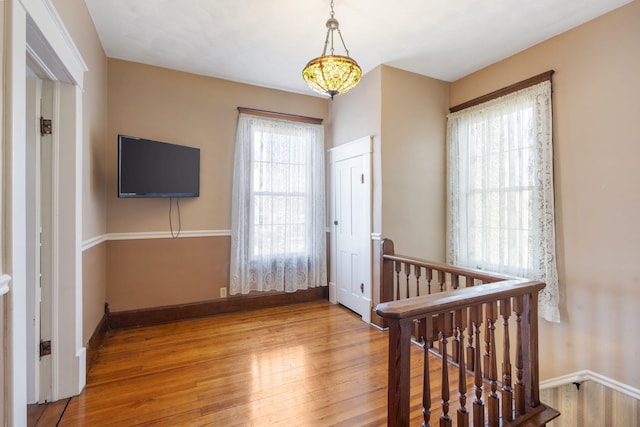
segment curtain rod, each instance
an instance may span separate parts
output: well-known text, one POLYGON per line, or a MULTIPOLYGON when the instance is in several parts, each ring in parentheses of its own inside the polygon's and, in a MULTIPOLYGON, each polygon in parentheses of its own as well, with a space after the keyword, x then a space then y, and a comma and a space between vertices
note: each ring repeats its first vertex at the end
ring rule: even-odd
POLYGON ((311 124, 322 125, 323 119, 304 116, 276 112, 256 109, 241 107, 237 107, 238 111, 241 113, 264 117, 280 119, 305 123, 311 124))
POLYGON ((490 93, 473 99, 450 108, 448 112, 452 113, 484 103, 505 95, 518 91, 545 81, 550 81, 555 70, 550 70, 543 73, 497 90, 490 93))

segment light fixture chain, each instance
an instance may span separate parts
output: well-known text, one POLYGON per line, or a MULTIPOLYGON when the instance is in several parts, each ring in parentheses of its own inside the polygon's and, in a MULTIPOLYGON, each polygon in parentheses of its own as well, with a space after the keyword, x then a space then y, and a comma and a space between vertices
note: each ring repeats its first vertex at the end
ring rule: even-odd
MULTIPOLYGON (((350 57, 349 52, 349 51, 347 48, 341 33, 340 29, 338 28, 337 30, 341 41, 345 50, 347 58, 348 57, 350 57)), ((332 52, 333 50, 333 41, 332 43, 332 52)))
POLYGON ((329 32, 331 32, 331 49, 330 49, 332 57, 334 54, 334 33, 333 29, 329 32))
POLYGON ((331 18, 334 18, 334 2, 335 1, 331 0, 330 5, 331 10, 330 15, 331 18))
MULTIPOLYGON (((326 35, 323 51, 321 56, 325 56, 329 42, 330 32, 332 35, 332 30, 329 28, 326 35)), ((331 51, 333 52, 333 41, 331 51)))

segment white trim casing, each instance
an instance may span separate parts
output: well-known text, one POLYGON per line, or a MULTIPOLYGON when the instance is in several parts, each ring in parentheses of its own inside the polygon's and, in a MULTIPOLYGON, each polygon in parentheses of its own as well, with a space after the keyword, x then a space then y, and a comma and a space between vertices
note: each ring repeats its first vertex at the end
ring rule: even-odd
POLYGON ((6 274, 2 274, 1 276, 0 274, 0 296, 2 296, 8 293, 10 289, 9 285, 12 277, 6 274))
MULTIPOLYGON (((82 111, 82 91, 84 73, 87 68, 50 0, 9 0, 2 2, 5 9, 2 31, 4 40, 3 87, 3 144, 4 151, 3 212, 5 228, 6 252, 2 257, 7 260, 6 272, 12 276, 12 285, 8 291, 7 334, 6 383, 3 390, 7 415, 1 422, 6 425, 26 425, 26 270, 26 211, 25 184, 26 68, 26 55, 35 63, 45 65, 49 77, 55 80, 74 83, 73 108, 65 114, 76 115, 82 111)), ((71 195, 65 199, 66 205, 61 207, 61 222, 80 221, 60 231, 60 239, 67 243, 62 246, 67 252, 60 255, 61 263, 70 258, 71 264, 60 266, 61 282, 65 286, 57 297, 60 304, 69 304, 57 310, 66 317, 56 326, 68 342, 60 341, 54 349, 61 363, 77 368, 70 374, 64 367, 57 377, 73 395, 79 393, 85 377, 83 350, 77 347, 78 332, 82 330, 82 292, 80 255, 81 201, 81 177, 82 165, 76 154, 81 153, 82 137, 82 115, 69 117, 73 130, 67 129, 70 137, 65 143, 71 147, 72 153, 65 170, 60 171, 71 195), (71 210, 70 220, 64 216, 71 210), (69 360, 61 360, 69 353, 69 360)))
POLYGON ((26 11, 17 1, 7 1, 5 5, 5 30, 6 41, 4 91, 5 125, 3 139, 4 156, 3 169, 3 211, 6 242, 3 249, 7 251, 2 258, 7 259, 7 265, 2 267, 12 276, 12 285, 8 293, 7 308, 6 338, 8 348, 5 365, 5 376, 7 383, 3 385, 6 395, 6 419, 1 421, 7 425, 16 426, 26 425, 26 411, 27 399, 26 376, 26 221, 25 171, 26 149, 24 142, 26 137, 26 66, 25 57, 26 35, 26 11))
POLYGON ((329 281, 329 300, 332 304, 336 304, 338 303, 337 298, 337 286, 335 282, 331 281, 329 281))
POLYGON ((28 34, 28 45, 41 53, 45 49, 49 50, 47 55, 39 55, 41 62, 47 65, 46 69, 50 70, 55 75, 50 79, 71 83, 83 88, 84 74, 88 68, 76 46, 66 29, 51 0, 20 0, 26 11, 29 30, 37 30, 28 34), (46 45, 38 49, 40 40, 46 45))

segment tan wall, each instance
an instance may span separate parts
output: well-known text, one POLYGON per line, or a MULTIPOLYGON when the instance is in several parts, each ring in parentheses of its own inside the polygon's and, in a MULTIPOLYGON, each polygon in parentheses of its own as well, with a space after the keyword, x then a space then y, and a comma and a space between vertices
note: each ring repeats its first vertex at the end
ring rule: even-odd
MULTIPOLYGON (((113 59, 109 59, 109 121, 106 170, 108 193, 108 233, 169 232, 168 199, 117 199, 117 134, 124 134, 197 147, 201 149, 200 197, 180 200, 182 230, 229 230, 231 226, 231 188, 236 126, 239 106, 322 118, 328 118, 328 100, 321 98, 290 93, 113 59)), ((230 237, 190 238, 110 241, 107 245, 107 299, 113 312, 217 299, 220 287, 228 286, 230 237)))
POLYGON ((83 189, 82 193, 83 201, 83 226, 82 235, 84 240, 104 234, 106 230, 106 178, 105 173, 107 165, 106 159, 107 103, 107 59, 85 4, 76 0, 53 0, 54 5, 82 56, 89 70, 85 74, 84 80, 83 109, 83 189))
POLYGON ((113 59, 109 59, 109 119, 107 163, 108 209, 108 229, 109 233, 155 231, 169 231, 168 216, 168 199, 117 199, 117 134, 123 134, 201 148, 200 198, 181 199, 182 225, 184 230, 230 230, 232 170, 236 128, 239 106, 315 117, 326 119, 328 115, 328 101, 321 98, 290 93, 113 59))
POLYGON ((106 288, 107 268, 106 262, 107 258, 107 242, 102 243, 84 251, 82 255, 82 263, 83 269, 82 273, 83 289, 82 301, 83 301, 83 335, 83 343, 87 343, 91 337, 104 314, 104 305, 107 300, 106 288))
POLYGON ((162 239, 120 240, 107 242, 107 264, 109 285, 107 295, 111 310, 115 312, 151 307, 156 307, 219 299, 220 288, 228 286, 229 274, 230 237, 199 237, 197 238, 162 239))
POLYGON ((449 96, 449 83, 383 65, 382 70, 382 133, 383 137, 382 152, 382 225, 383 237, 392 238, 397 253, 410 255, 443 263, 445 255, 445 138, 449 96))
MULTIPOLYGON (((332 104, 332 138, 334 147, 369 134, 374 136, 373 171, 373 232, 394 240, 398 252, 423 257, 437 261, 444 261, 445 161, 444 157, 446 117, 449 99, 448 83, 386 66, 380 66, 366 75, 358 87, 345 95, 336 98, 332 104)), ((379 303, 378 252, 378 242, 374 242, 373 249, 374 258, 373 305, 379 303)))
MULTIPOLYGON (((76 0, 53 0, 54 5, 82 56, 88 68, 84 78, 83 97, 83 140, 82 177, 83 187, 82 236, 84 240, 103 235, 106 231, 106 174, 107 88, 107 59, 85 4, 76 0)), ((83 253, 83 343, 87 343, 102 317, 104 303, 106 299, 106 272, 105 267, 106 257, 103 249, 93 249, 88 253, 83 253)))
POLYGON ((373 136, 379 140, 381 130, 381 113, 382 109, 381 100, 381 67, 377 67, 365 75, 357 86, 346 94, 337 96, 330 104, 331 115, 330 143, 331 148, 366 136, 373 136))
POLYGON ((638 174, 640 154, 640 54, 640 2, 635 1, 619 9, 451 84, 451 106, 553 68, 554 148, 556 199, 556 233, 561 293, 561 324, 541 323, 541 378, 545 379, 587 369, 638 388, 640 384, 637 356, 640 352, 640 341, 634 338, 632 328, 638 324, 640 301, 640 227, 637 219, 640 208, 640 178, 638 174))

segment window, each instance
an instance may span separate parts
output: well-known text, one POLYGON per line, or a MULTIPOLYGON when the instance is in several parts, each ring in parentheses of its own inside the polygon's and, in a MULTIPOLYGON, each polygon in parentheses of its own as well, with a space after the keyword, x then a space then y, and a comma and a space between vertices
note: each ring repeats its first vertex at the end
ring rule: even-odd
POLYGON ((326 285, 326 255, 324 173, 324 143, 322 126, 318 125, 240 114, 237 133, 232 198, 232 237, 230 294, 235 294, 253 291, 292 291, 326 285))
POLYGON ((310 141, 302 135, 288 133, 286 129, 278 130, 276 134, 260 129, 256 129, 251 139, 252 158, 251 163, 252 174, 251 191, 251 219, 250 246, 252 259, 273 253, 278 255, 301 256, 307 253, 308 242, 305 237, 308 209, 308 197, 307 184, 310 165, 310 141))
POLYGON ((544 281, 547 285, 540 297, 540 313, 549 320, 558 321, 558 287, 555 257, 555 248, 551 105, 550 81, 547 81, 511 94, 449 115, 447 136, 448 166, 448 261, 457 265, 481 269, 544 281))

